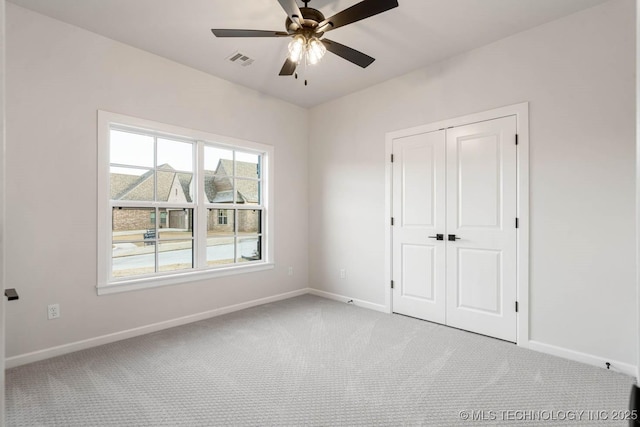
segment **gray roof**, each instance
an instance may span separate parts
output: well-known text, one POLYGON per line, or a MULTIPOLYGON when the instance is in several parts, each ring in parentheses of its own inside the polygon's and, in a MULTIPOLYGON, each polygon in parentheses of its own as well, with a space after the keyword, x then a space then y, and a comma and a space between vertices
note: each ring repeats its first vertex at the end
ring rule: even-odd
MULTIPOLYGON (((153 197, 154 186, 153 177, 153 171, 148 171, 139 176, 120 174, 110 174, 110 192, 112 200, 151 200, 153 197)), ((191 202, 190 187, 192 178, 192 174, 186 173, 176 173, 174 169, 168 164, 159 166, 158 171, 157 183, 158 185, 157 192, 159 200, 168 200, 176 177, 183 191, 187 202, 191 202)))
POLYGON ((233 191, 231 190, 227 190, 229 191, 225 191, 217 192, 213 198, 208 200, 212 203, 233 203, 233 191))
POLYGON ((139 176, 123 174, 117 174, 111 173, 110 178, 110 197, 114 200, 118 200, 141 179, 139 176))
POLYGON ((184 193, 187 200, 187 202, 191 202, 192 198, 190 192, 191 182, 193 178, 193 175, 188 173, 178 173, 178 178, 181 185, 184 193))
MULTIPOLYGON (((238 177, 251 178, 255 179, 259 178, 259 173, 258 164, 248 162, 236 161, 235 176, 238 177)), ((233 175, 233 161, 224 159, 221 159, 217 168, 216 174, 221 175, 233 175)))
MULTIPOLYGON (((233 171, 233 161, 221 159, 219 162, 214 175, 209 175, 205 176, 205 192, 210 203, 233 203, 232 193, 233 189, 233 182, 231 178, 233 171)), ((258 203, 259 199, 259 184, 255 179, 258 178, 258 164, 247 162, 236 161, 236 179, 237 203, 258 203), (241 178, 248 177, 254 178, 254 180, 243 179, 241 178)))
MULTIPOLYGON (((153 171, 149 171, 139 176, 112 173, 110 177, 111 189, 111 200, 151 200, 153 196, 153 171)), ((233 170, 233 162, 229 160, 220 160, 214 175, 205 174, 205 193, 210 203, 233 203, 233 181, 231 177, 233 170)), ((255 180, 258 176, 258 165, 254 163, 236 161, 236 197, 237 203, 259 203, 259 183, 255 180), (242 179, 248 177, 255 179, 242 179)), ((187 202, 191 202, 190 186, 193 178, 193 174, 176 172, 170 165, 164 164, 158 167, 157 188, 158 200, 167 200, 176 178, 181 186, 187 202)))

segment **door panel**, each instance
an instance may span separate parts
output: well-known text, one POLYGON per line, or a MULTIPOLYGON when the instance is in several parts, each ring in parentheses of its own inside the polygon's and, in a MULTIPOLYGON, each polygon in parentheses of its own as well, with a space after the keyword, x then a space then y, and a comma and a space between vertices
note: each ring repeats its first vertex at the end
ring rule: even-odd
POLYGON ((445 227, 445 131, 439 131, 399 138, 393 141, 394 162, 393 167, 393 216, 395 220, 393 235, 393 278, 395 285, 393 291, 393 311, 399 313, 436 322, 445 323, 445 248, 444 241, 430 238, 438 233, 444 233, 445 227))
POLYGON ((457 305, 459 309, 473 310, 496 315, 501 315, 501 300, 502 292, 501 287, 502 283, 501 276, 502 265, 501 258, 501 251, 458 248, 457 254, 458 266, 458 298, 457 305))
POLYGON ((458 163, 456 168, 459 173, 457 194, 459 210, 458 227, 499 227, 501 221, 500 214, 501 195, 500 188, 500 145, 498 139, 495 135, 479 136, 471 136, 458 138, 456 150, 458 154, 458 163))
POLYGON ((446 324, 452 326, 510 341, 516 341, 516 315, 514 307, 516 299, 516 148, 515 143, 516 121, 514 116, 452 128, 447 131, 447 235, 455 235, 456 241, 447 241, 447 295, 446 324))
POLYGON ((425 226, 434 227, 434 210, 435 202, 434 197, 435 193, 433 172, 436 168, 435 147, 431 144, 410 139, 399 145, 401 154, 399 158, 402 170, 402 182, 401 191, 402 203, 401 207, 402 215, 401 220, 404 227, 425 226))
POLYGON ((433 246, 403 244, 401 257, 402 261, 402 280, 400 288, 402 297, 418 298, 433 302, 435 293, 434 290, 435 283, 434 276, 434 262, 435 250, 433 246))

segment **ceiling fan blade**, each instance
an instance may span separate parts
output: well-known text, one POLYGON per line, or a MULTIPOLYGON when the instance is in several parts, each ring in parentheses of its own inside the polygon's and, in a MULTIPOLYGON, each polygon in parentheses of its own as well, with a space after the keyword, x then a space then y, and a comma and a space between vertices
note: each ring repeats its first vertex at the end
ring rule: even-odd
POLYGON ((318 28, 326 27, 325 32, 349 24, 359 21, 399 6, 397 0, 364 0, 326 19, 318 24, 318 28))
POLYGON ((300 26, 300 21, 304 18, 295 0, 278 0, 278 1, 291 20, 300 26))
POLYGON ((288 58, 287 58, 279 74, 281 76, 288 76, 293 75, 296 69, 297 65, 297 63, 292 61, 288 58))
POLYGON ((283 37, 290 36, 290 34, 286 32, 278 31, 256 30, 236 29, 211 29, 212 33, 217 37, 283 37))
POLYGON ((336 42, 325 38, 321 42, 323 43, 327 50, 363 68, 365 68, 375 61, 375 59, 363 53, 349 47, 336 42))

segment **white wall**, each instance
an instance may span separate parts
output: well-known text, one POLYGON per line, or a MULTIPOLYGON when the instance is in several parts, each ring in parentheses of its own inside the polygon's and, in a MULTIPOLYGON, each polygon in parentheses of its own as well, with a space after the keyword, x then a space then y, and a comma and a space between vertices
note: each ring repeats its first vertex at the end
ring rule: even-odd
POLYGON ((32 12, 8 3, 7 8, 7 162, 7 286, 18 288, 20 301, 7 305, 6 355, 10 357, 256 299, 305 288, 308 284, 307 148, 308 114, 306 110, 32 12), (98 109, 139 117, 160 122, 273 145, 275 149, 276 178, 275 270, 139 291, 97 297, 96 292, 97 141, 96 120, 98 109), (47 321, 46 305, 60 303, 61 319, 47 321), (295 276, 287 276, 287 266, 294 266, 295 276))
POLYGON ((316 289, 384 305, 384 243, 385 133, 392 131, 522 102, 530 101, 530 234, 530 340, 635 366, 637 337, 635 267, 635 8, 633 0, 616 0, 547 24, 312 109, 310 119, 310 285, 316 289), (339 268, 347 268, 347 280, 339 279, 339 268))

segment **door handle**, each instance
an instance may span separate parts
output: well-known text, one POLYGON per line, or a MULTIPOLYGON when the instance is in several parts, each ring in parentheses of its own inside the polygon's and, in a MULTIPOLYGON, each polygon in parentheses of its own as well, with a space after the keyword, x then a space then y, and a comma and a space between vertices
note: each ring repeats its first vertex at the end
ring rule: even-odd
POLYGON ((429 238, 433 238, 437 240, 444 240, 444 235, 442 234, 437 234, 434 236, 428 236, 429 238))
POLYGON ((451 241, 460 240, 460 239, 458 236, 457 238, 455 234, 449 234, 448 236, 448 240, 451 241))

